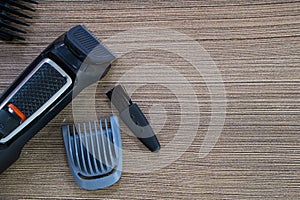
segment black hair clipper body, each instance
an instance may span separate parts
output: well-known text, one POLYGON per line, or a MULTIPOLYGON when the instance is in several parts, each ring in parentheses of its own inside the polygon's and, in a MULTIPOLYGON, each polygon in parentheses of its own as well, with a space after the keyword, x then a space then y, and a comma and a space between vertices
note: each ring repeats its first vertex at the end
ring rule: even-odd
POLYGON ((83 26, 79 25, 71 29, 56 40, 43 51, 23 72, 0 97, 0 174, 4 171, 17 160, 24 145, 40 130, 64 108, 81 90, 102 78, 108 72, 111 62, 116 58, 83 26))

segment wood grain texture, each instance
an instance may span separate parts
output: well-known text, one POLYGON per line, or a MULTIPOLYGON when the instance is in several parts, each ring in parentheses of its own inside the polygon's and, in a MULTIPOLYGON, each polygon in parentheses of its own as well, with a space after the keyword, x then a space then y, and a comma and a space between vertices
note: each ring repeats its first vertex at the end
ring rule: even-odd
MULTIPOLYGON (((172 29, 188 35, 205 48, 217 65, 224 82, 227 98, 226 119, 224 128, 218 142, 208 156, 200 159, 198 154, 204 137, 208 129, 211 115, 211 103, 210 94, 203 77, 197 75, 189 63, 168 52, 157 52, 153 50, 136 51, 124 56, 117 61, 108 75, 97 89, 97 110, 100 117, 106 116, 111 113, 108 102, 103 93, 112 87, 120 77, 133 67, 151 63, 161 63, 172 66, 180 71, 191 82, 198 99, 197 105, 185 92, 184 87, 178 87, 178 91, 186 101, 200 109, 200 122, 195 140, 179 159, 164 168, 148 173, 134 173, 125 171, 120 181, 115 185, 107 189, 92 192, 79 189, 74 182, 68 168, 59 125, 71 120, 71 105, 53 120, 33 139, 26 145, 19 160, 8 170, 0 176, 0 199, 278 199, 300 199, 300 111, 300 1, 277 0, 245 1, 234 0, 194 1, 122 1, 74 0, 70 1, 44 0, 39 4, 30 28, 28 28, 27 41, 20 43, 0 43, 1 56, 0 88, 2 92, 28 64, 51 42, 62 33, 77 24, 84 24, 99 38, 104 40, 118 33, 135 28, 155 27, 172 29)), ((180 122, 179 102, 171 92, 164 87, 152 85, 138 89, 132 97, 138 102, 148 115, 160 115, 163 110, 153 110, 152 105, 163 103, 168 116, 165 125, 158 134, 163 148, 172 140, 180 122)), ((146 151, 138 141, 122 133, 124 149, 130 152, 141 152, 146 151)), ((152 125, 158 129, 162 124, 154 120, 152 125)), ((155 72, 163 78, 168 76, 159 70, 155 72)), ((193 130, 187 129, 187 138, 193 130)), ((130 163, 124 158, 125 165, 130 163)), ((191 119, 194 114, 191 110, 191 119)))

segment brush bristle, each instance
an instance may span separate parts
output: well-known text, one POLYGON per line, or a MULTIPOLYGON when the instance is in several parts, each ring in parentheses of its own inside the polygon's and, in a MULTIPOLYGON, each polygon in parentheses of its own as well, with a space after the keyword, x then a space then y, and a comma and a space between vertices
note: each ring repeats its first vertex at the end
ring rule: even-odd
POLYGON ((30 25, 26 22, 26 19, 30 19, 32 18, 29 14, 30 12, 34 12, 35 11, 32 7, 31 8, 32 4, 37 4, 39 3, 33 0, 0 0, 0 39, 7 41, 18 40, 25 40, 23 34, 26 34, 26 30, 23 28, 30 25))

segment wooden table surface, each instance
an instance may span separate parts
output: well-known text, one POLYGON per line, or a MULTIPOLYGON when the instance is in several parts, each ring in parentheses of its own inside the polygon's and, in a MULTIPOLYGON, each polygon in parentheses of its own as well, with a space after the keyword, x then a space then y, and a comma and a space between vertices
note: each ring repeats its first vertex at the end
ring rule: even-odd
MULTIPOLYGON (((25 146, 19 160, 9 169, 0 175, 0 199, 278 199, 300 199, 300 5, 300 1, 278 0, 244 1, 238 0, 190 1, 148 1, 44 0, 38 5, 24 42, 6 43, 0 41, 0 91, 4 90, 27 65, 50 43, 58 36, 73 26, 79 24, 83 24, 92 31, 97 38, 114 42, 111 37, 132 30, 166 30, 186 36, 196 43, 207 51, 214 62, 223 81, 214 84, 225 87, 226 99, 218 102, 212 102, 208 76, 197 72, 190 62, 171 52, 160 49, 149 48, 128 52, 118 59, 105 79, 98 84, 96 105, 99 118, 110 115, 111 109, 104 93, 123 78, 128 86, 140 85, 138 80, 149 80, 149 85, 139 86, 132 96, 145 112, 157 133, 162 145, 161 154, 151 154, 134 138, 128 136, 122 128, 124 155, 124 171, 121 180, 111 188, 95 191, 86 191, 79 188, 74 182, 68 167, 60 129, 61 125, 72 120, 72 105, 68 106, 25 146), (185 151, 176 158, 172 152, 161 157, 161 163, 170 162, 163 167, 158 162, 151 167, 151 159, 156 159, 164 153, 181 125, 181 116, 188 117, 188 123, 183 125, 186 131, 174 152, 184 146, 190 137, 195 137, 185 151), (212 149, 206 157, 199 154, 209 128, 213 128, 223 131, 212 149), (171 75, 166 71, 170 65, 185 78, 186 82, 177 81, 180 76, 173 78, 173 85, 178 83, 176 92, 171 90, 162 83, 152 84, 153 77, 169 80, 171 75), (224 128, 211 123, 213 103, 221 106, 219 116, 226 109, 224 128), (189 105, 188 111, 183 113, 180 105, 184 102, 189 105), (194 96, 187 92, 188 85, 194 90, 194 96), (141 159, 132 157, 136 154, 142 154, 141 159), (142 66, 149 66, 146 72, 142 66)), ((158 46, 168 45, 171 41, 173 45, 183 38, 167 38, 162 33, 160 42, 154 41, 158 46)), ((124 38, 114 44, 126 46, 126 33, 124 38)), ((189 45, 182 45, 181 50, 190 52, 189 45)), ((195 52, 189 55, 194 58, 200 55, 195 52)), ((82 104, 83 112, 88 105, 82 104)), ((150 36, 139 34, 141 38, 150 36)))

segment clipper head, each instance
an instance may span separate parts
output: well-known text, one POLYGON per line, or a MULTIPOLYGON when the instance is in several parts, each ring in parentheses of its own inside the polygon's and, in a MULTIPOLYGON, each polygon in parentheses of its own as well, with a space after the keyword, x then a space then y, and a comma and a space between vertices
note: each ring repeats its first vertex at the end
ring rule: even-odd
POLYGON ((31 6, 34 4, 38 4, 38 2, 33 0, 0 0, 0 39, 4 40, 5 41, 11 41, 15 39, 18 40, 25 40, 25 38, 21 35, 26 34, 26 30, 23 28, 30 25, 26 22, 26 19, 32 19, 31 15, 30 17, 30 12, 34 12, 35 11, 31 6))
POLYGON ((78 125, 66 125, 62 127, 64 142, 70 168, 75 180, 80 187, 87 190, 95 190, 108 187, 116 183, 120 179, 122 172, 122 152, 120 130, 117 117, 113 116, 108 119, 98 121, 76 124, 78 125))

